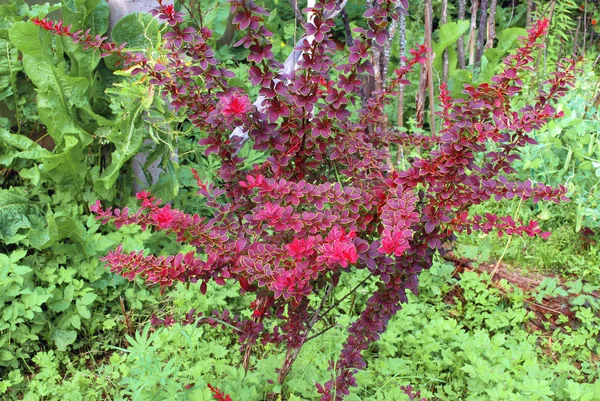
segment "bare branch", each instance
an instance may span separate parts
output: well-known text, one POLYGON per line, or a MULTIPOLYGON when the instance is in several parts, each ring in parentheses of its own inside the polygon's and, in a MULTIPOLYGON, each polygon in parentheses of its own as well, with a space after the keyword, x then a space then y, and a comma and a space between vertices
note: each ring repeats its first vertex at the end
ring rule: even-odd
POLYGON ((494 42, 496 35, 496 30, 495 17, 497 5, 497 0, 492 0, 489 12, 488 20, 487 25, 487 39, 486 48, 493 48, 494 42))
POLYGON ((341 12, 341 16, 343 23, 345 31, 346 40, 345 41, 347 46, 351 46, 353 44, 353 40, 351 30, 347 13, 345 9, 344 8, 341 12))
MULTIPOLYGON (((442 65, 442 82, 447 84, 448 80, 449 68, 449 63, 448 50, 444 49, 442 56, 443 60, 442 65)), ((447 21, 448 7, 448 0, 442 0, 441 20, 440 21, 441 25, 445 25, 447 21)))
MULTIPOLYGON (((465 69, 465 57, 464 38, 462 34, 457 41, 457 51, 458 65, 460 69, 465 69)), ((465 12, 466 0, 459 0, 458 13, 458 20, 465 20, 465 12)))
POLYGON ((474 64, 475 68, 480 67, 481 61, 483 55, 484 47, 484 41, 486 34, 487 29, 487 25, 488 11, 487 13, 488 5, 488 0, 482 0, 481 3, 479 25, 477 37, 475 57, 474 64))
POLYGON ((290 4, 292 7, 294 11, 295 16, 298 23, 303 24, 305 23, 305 20, 303 16, 298 7, 297 0, 289 0, 290 4))
POLYGON ((341 0, 337 9, 335 9, 329 13, 325 13, 325 17, 328 19, 333 19, 337 17, 337 15, 339 15, 346 5, 348 1, 349 0, 341 0))
POLYGON ((469 46, 469 66, 473 66, 475 62, 475 42, 476 38, 475 37, 477 26, 477 13, 479 9, 479 0, 473 0, 471 7, 471 19, 469 39, 468 48, 469 46))
POLYGON ((425 34, 427 50, 427 59, 426 63, 427 73, 427 83, 429 95, 430 131, 432 135, 436 135, 435 122, 435 113, 434 104, 435 100, 434 96, 433 73, 432 64, 434 56, 432 53, 432 0, 425 0, 425 34))

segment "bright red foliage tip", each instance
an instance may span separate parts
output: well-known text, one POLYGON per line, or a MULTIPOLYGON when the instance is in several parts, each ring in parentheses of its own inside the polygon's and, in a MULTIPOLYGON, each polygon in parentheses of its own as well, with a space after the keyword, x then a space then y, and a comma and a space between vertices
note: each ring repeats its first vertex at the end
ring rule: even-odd
POLYGON ((171 210, 170 205, 167 205, 156 212, 151 214, 150 218, 157 227, 164 230, 168 229, 176 218, 175 214, 171 210))
POLYGON ((295 238, 290 244, 286 245, 287 250, 292 257, 297 260, 307 257, 311 256, 315 251, 314 246, 315 248, 316 240, 314 237, 310 237, 306 238, 295 238))
POLYGON ((213 398, 217 401, 232 401, 231 397, 215 387, 210 384, 207 384, 207 386, 213 394, 213 398))
POLYGON ((235 117, 239 118, 246 115, 250 110, 252 106, 250 99, 247 95, 242 95, 237 92, 222 97, 219 103, 219 107, 220 111, 224 116, 229 117, 235 117))
POLYGON ((32 22, 37 25, 44 29, 48 30, 52 30, 53 28, 53 24, 52 22, 45 19, 40 19, 36 17, 35 17, 31 19, 32 22))

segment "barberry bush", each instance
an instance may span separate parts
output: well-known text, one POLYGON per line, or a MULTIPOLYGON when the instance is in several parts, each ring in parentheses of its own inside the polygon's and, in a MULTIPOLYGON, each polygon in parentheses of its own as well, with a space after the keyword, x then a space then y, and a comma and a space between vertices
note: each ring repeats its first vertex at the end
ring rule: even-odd
POLYGON ((407 1, 378 0, 364 13, 369 29, 358 29, 346 56, 340 59, 330 35, 334 23, 330 17, 339 6, 335 0, 318 0, 305 27, 307 36, 296 49, 302 52, 293 71, 286 71, 274 57, 264 20, 269 14, 249 0, 231 0, 231 10, 241 38, 235 45, 248 49, 247 66, 252 85, 260 87, 260 101, 255 102, 240 88, 229 85, 234 74, 222 66, 208 43, 212 32, 184 22, 183 15, 160 1, 153 14, 170 27, 163 37, 167 60, 157 61, 96 36, 44 20, 35 20, 36 25, 109 55, 116 54, 133 73, 145 76, 171 100, 174 112, 183 113, 205 135, 199 142, 207 155, 216 154, 221 162, 217 184, 206 184, 198 178, 199 194, 214 213, 210 218, 187 214, 144 192, 136 194, 142 207, 136 211, 103 207, 99 201, 90 207, 100 221, 164 231, 196 251, 164 257, 126 252, 120 246, 103 258, 112 271, 131 280, 137 277, 166 289, 178 281, 199 284, 199 297, 207 291, 207 282, 239 284, 240 291, 253 299, 250 319, 227 310, 203 317, 192 311, 180 320, 185 324, 220 326, 239 334, 242 364, 248 369, 253 348, 258 343, 286 346, 285 356, 277 378, 282 384, 305 342, 314 336, 322 321, 336 308, 326 302, 342 277, 363 268, 377 285, 359 316, 350 326, 338 360, 331 362, 332 380, 315 386, 323 401, 343 399, 355 382, 355 372, 367 365, 362 353, 382 334, 411 291, 417 293, 419 272, 430 267, 435 254, 458 232, 496 232, 500 235, 548 236, 533 222, 516 221, 509 216, 473 215, 469 208, 492 198, 498 200, 517 197, 535 202, 567 200, 565 187, 552 188, 541 183, 511 181, 518 148, 535 142, 530 133, 561 114, 552 105, 572 85, 575 61, 565 61, 540 90, 535 102, 516 111, 510 101, 521 90, 523 77, 527 75, 538 40, 548 29, 547 19, 534 24, 515 53, 504 60, 504 71, 479 87, 465 85, 463 98, 453 99, 444 85, 439 94, 441 129, 436 135, 413 135, 391 127, 384 113, 412 67, 425 61, 427 49, 422 46, 410 52, 410 56, 368 100, 360 96, 364 80, 372 72, 371 51, 387 43, 389 23, 407 10, 407 1), (387 163, 390 148, 419 146, 420 154, 405 171, 395 169, 387 163), (269 155, 266 161, 246 171, 238 150, 249 140, 253 148, 269 155))

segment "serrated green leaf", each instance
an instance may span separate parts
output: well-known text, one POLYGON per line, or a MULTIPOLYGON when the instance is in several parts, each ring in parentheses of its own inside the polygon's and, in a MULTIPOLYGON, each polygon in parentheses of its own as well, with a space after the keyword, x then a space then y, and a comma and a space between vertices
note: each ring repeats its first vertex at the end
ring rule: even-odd
POLYGON ((0 361, 4 361, 5 362, 10 361, 16 359, 13 353, 12 353, 7 350, 2 350, 0 353, 0 361))
POLYGON ((17 249, 10 254, 9 261, 14 264, 15 264, 22 259, 27 255, 27 250, 25 249, 17 249))
POLYGON ((84 77, 89 80, 94 79, 94 72, 100 61, 100 54, 92 49, 84 50, 83 46, 79 43, 75 43, 70 37, 61 37, 62 44, 65 51, 68 54, 70 62, 69 75, 73 77, 84 77))
POLYGON ((39 169, 37 166, 33 166, 32 168, 19 170, 19 175, 23 178, 29 180, 34 186, 38 184, 40 179, 40 174, 39 169))
POLYGON ((143 110, 141 103, 138 108, 123 121, 109 134, 108 139, 115 144, 116 149, 111 155, 111 164, 104 171, 99 179, 95 180, 94 185, 95 190, 102 194, 108 191, 114 191, 114 186, 120 171, 124 164, 135 155, 141 146, 144 136, 143 128, 139 127, 139 118, 143 110))
POLYGON ((41 147, 36 143, 23 135, 12 133, 6 129, 0 128, 0 142, 6 145, 20 150, 20 152, 9 152, 2 161, 2 164, 6 165, 10 165, 14 159, 19 158, 39 160, 47 156, 51 155, 51 153, 45 149, 41 147))
POLYGON ((37 88, 37 108, 40 119, 47 128, 49 134, 60 149, 67 134, 77 135, 83 141, 89 140, 88 135, 79 124, 75 114, 78 109, 90 109, 87 93, 89 82, 85 77, 70 77, 62 70, 47 62, 42 62, 38 59, 24 55, 23 62, 25 71, 37 88))
POLYGON ((13 265, 11 268, 12 272, 17 275, 25 275, 31 272, 32 270, 32 268, 28 266, 20 265, 13 265))

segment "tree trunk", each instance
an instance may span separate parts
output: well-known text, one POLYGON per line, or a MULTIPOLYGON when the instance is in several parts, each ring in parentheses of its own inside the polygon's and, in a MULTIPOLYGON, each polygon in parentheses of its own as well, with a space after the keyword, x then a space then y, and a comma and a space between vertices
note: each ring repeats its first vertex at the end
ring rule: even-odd
MULTIPOLYGON (((448 80, 449 68, 448 51, 446 48, 443 53, 442 72, 442 82, 447 84, 448 80)), ((447 20, 448 4, 448 0, 442 0, 441 7, 442 8, 441 13, 441 18, 440 23, 442 25, 446 24, 447 20)))
POLYGON ((526 28, 530 28, 532 24, 533 20, 533 13, 535 6, 534 0, 527 0, 526 19, 526 28))
MULTIPOLYGON (((465 57, 464 38, 462 34, 457 41, 457 51, 458 67, 461 69, 465 69, 466 65, 465 64, 465 57)), ((458 11, 458 20, 465 20, 465 4, 466 0, 459 0, 458 11)))
POLYGON ((588 21, 587 8, 588 3, 587 0, 585 0, 584 4, 583 23, 583 40, 582 53, 580 54, 586 54, 587 36, 587 32, 588 28, 587 21, 588 21))
POLYGON ((487 28, 487 12, 488 0, 481 0, 481 8, 479 24, 476 47, 474 66, 476 68, 480 67, 481 59, 483 55, 484 47, 484 39, 486 34, 487 28))
POLYGON ((435 127, 434 93, 432 64, 433 60, 432 47, 432 0, 425 0, 425 43, 427 47, 427 59, 426 63, 427 71, 427 82, 429 97, 430 131, 433 136, 436 132, 435 127))
MULTIPOLYGON (((399 49, 400 61, 399 65, 402 67, 405 66, 405 62, 402 57, 406 55, 406 49, 407 45, 406 36, 406 16, 401 13, 399 21, 399 49)), ((399 87, 398 98, 398 116, 397 123, 398 127, 402 127, 404 124, 404 85, 401 84, 399 87)))
POLYGON ((492 48, 494 45, 494 41, 496 36, 495 29, 495 16, 497 4, 497 0, 492 0, 491 2, 487 24, 487 37, 486 48, 492 48))
MULTIPOLYGON (((406 50, 406 17, 404 14, 400 14, 399 25, 399 44, 400 66, 405 66, 405 63, 402 57, 405 56, 406 50)), ((397 98, 398 103, 397 106, 397 127, 399 128, 404 126, 404 85, 400 84, 398 93, 397 98)), ((399 165, 402 157, 403 151, 402 146, 398 145, 396 156, 396 165, 399 165)))
POLYGON ((471 21, 468 48, 469 46, 469 66, 473 66, 475 62, 475 46, 477 23, 477 15, 479 8, 479 0, 473 0, 471 8, 471 21))

